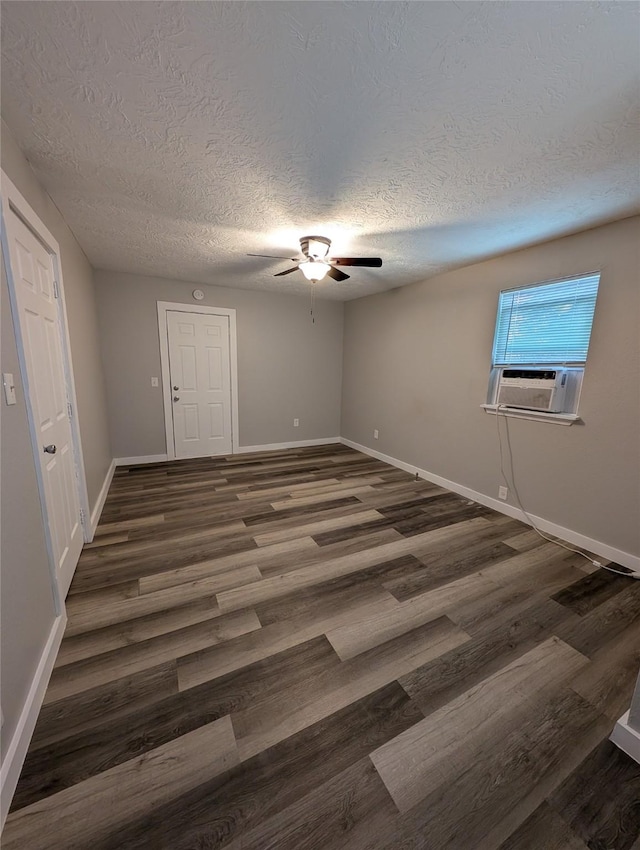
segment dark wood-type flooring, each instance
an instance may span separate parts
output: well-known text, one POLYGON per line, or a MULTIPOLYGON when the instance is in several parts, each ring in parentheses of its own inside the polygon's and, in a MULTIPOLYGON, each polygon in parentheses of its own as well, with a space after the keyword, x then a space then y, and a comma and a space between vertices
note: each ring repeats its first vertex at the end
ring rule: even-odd
POLYGON ((544 540, 522 524, 342 446, 331 446, 117 469, 94 543, 84 548, 68 601, 68 625, 3 836, 3 850, 213 850, 445 850, 636 850, 640 845, 640 767, 607 740, 617 718, 628 708, 640 660, 640 583, 593 567, 589 562, 544 540))

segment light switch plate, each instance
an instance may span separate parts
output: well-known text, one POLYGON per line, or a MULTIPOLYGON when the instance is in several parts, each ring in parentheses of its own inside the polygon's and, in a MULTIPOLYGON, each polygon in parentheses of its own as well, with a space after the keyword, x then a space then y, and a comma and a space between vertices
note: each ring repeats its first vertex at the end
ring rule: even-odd
POLYGON ((151 377, 151 386, 154 387, 158 387, 159 385, 159 381, 158 377, 151 377))
POLYGON ((8 405, 15 405, 17 401, 14 382, 14 378, 12 373, 3 373, 3 381, 6 403, 8 405))

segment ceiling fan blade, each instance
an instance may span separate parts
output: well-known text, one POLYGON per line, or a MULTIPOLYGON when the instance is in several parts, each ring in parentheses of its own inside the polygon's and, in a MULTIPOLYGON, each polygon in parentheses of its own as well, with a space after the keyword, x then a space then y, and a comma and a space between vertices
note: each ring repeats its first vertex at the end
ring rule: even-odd
POLYGON ((283 259, 290 260, 294 263, 298 258, 284 257, 285 256, 266 255, 249 253, 245 256, 258 257, 273 259, 283 259))
POLYGON ((371 267, 381 267, 382 263, 382 258, 366 257, 333 257, 328 261, 336 265, 371 267))
POLYGON ((337 281, 342 281, 350 278, 350 276, 335 268, 336 267, 332 267, 325 273, 330 277, 337 281))
POLYGON ((274 274, 274 276, 281 276, 289 274, 297 270, 298 270, 298 265, 295 266, 278 273, 274 274))

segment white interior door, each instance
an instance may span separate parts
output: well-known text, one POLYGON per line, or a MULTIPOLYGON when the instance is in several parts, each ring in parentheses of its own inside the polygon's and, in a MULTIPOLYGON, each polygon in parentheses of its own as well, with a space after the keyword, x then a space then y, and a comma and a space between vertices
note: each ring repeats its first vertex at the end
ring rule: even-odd
POLYGON ((15 304, 17 308, 24 361, 27 375, 28 391, 27 403, 35 432, 41 487, 57 581, 62 600, 66 596, 83 544, 83 531, 80 519, 80 506, 73 449, 63 358, 62 335, 60 327, 54 274, 53 257, 35 235, 14 213, 10 212, 5 221, 9 246, 15 304))
POLYGON ((175 454, 177 458, 192 458, 232 453, 230 347, 229 320, 228 316, 175 311, 167 311, 167 326, 175 454))

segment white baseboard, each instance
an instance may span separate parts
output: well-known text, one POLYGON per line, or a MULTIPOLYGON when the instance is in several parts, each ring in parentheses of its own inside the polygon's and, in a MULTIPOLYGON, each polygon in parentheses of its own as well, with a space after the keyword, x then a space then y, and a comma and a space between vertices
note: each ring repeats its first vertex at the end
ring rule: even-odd
POLYGON ((54 622, 44 648, 17 724, 0 770, 0 831, 4 825, 26 756, 46 690, 67 622, 67 615, 64 611, 54 622))
POLYGON ((108 470, 102 487, 97 499, 90 518, 90 525, 87 531, 90 536, 85 541, 89 543, 93 540, 107 496, 108 492, 116 467, 116 460, 113 459, 108 470))
POLYGON ((115 458, 115 467, 124 466, 148 464, 166 462, 168 459, 166 452, 165 454, 152 455, 115 458))
MULTIPOLYGON (((343 444, 383 461, 393 466, 409 472, 449 490, 488 507, 498 512, 519 520, 530 526, 531 522, 520 508, 507 504, 500 500, 489 497, 484 494, 407 463, 345 438, 340 438, 343 444)), ((551 522, 543 518, 530 514, 531 519, 539 529, 560 539, 640 573, 640 557, 616 548, 551 522)))
POLYGON ((620 748, 624 752, 640 764, 640 732, 628 725, 629 715, 628 710, 617 722, 609 739, 620 748))
MULTIPOLYGON (((260 452, 272 451, 284 449, 317 446, 329 444, 337 444, 341 442, 341 437, 330 437, 316 439, 291 442, 276 443, 251 446, 243 446, 237 447, 233 453, 236 454, 260 452)), ((116 458, 114 462, 116 467, 134 465, 138 465, 158 463, 169 461, 167 454, 160 454, 156 455, 140 456, 116 458)))
POLYGON ((259 445, 253 446, 241 446, 236 449, 235 454, 262 452, 279 450, 293 448, 309 447, 341 443, 341 437, 330 437, 317 439, 259 445))

